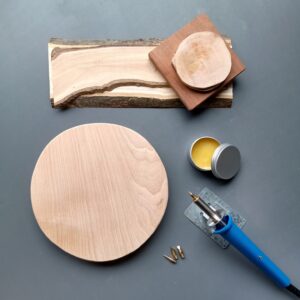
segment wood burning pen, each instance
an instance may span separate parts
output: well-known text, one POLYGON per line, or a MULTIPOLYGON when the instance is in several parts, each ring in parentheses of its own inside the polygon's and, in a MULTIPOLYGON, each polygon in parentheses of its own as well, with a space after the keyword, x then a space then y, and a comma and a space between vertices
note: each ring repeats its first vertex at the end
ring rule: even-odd
POLYGON ((291 282, 288 276, 277 266, 272 262, 270 258, 253 243, 249 238, 233 221, 231 216, 227 214, 222 210, 215 210, 199 196, 192 193, 189 193, 193 201, 208 217, 207 225, 211 228, 213 234, 217 234, 220 235, 258 267, 280 287, 286 289, 295 295, 300 299, 300 290, 295 287, 291 282))

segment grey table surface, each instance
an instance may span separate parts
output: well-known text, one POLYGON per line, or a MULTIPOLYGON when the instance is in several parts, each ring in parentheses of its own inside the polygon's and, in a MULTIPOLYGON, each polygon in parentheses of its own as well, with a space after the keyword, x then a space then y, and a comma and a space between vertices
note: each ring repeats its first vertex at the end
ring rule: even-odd
POLYGON ((207 186, 245 216, 248 220, 245 230, 290 276, 295 285, 300 285, 300 217, 300 158, 299 126, 300 122, 300 57, 300 0, 228 0, 186 1, 172 0, 139 0, 115 1, 103 0, 81 1, 50 0, 44 1, 0 0, 0 7, 0 158, 0 300, 71 299, 264 299, 289 299, 294 298, 278 288, 232 248, 224 251, 204 235, 185 218, 183 213, 190 201, 186 193, 207 186), (169 204, 164 218, 156 233, 141 249, 126 259, 113 264, 97 264, 85 262, 68 255, 50 243, 39 229, 32 212, 30 200, 30 180, 35 163, 44 146, 61 131, 76 125, 93 122, 110 122, 127 126, 142 134, 153 144, 165 164, 169 180, 169 204), (203 11, 209 14, 219 29, 233 39, 234 47, 248 68, 236 81, 234 89, 234 103, 232 109, 209 109, 190 113, 183 109, 72 109, 63 111, 51 109, 49 102, 47 43, 50 36, 74 39, 130 39, 154 37, 165 38, 203 11), (193 139, 203 135, 211 135, 238 146, 242 155, 242 168, 236 179, 225 183, 194 169, 187 161, 187 151, 193 139), (179 243, 185 248, 187 259, 173 266, 162 258, 169 246, 179 243))

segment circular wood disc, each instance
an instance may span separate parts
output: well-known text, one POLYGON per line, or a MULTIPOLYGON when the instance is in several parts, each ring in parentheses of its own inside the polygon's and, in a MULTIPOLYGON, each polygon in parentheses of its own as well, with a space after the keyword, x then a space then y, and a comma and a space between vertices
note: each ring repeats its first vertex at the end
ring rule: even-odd
POLYGON ((230 72, 232 63, 231 60, 231 54, 221 36, 213 32, 205 31, 199 32, 190 35, 181 42, 173 58, 172 62, 181 81, 191 88, 207 90, 212 87, 217 86, 226 79, 230 72))
POLYGON ((101 262, 110 261, 126 256, 140 247, 155 231, 164 215, 168 199, 168 183, 165 168, 157 153, 148 141, 136 132, 128 128, 112 124, 88 124, 66 130, 53 139, 45 148, 38 159, 33 173, 31 185, 31 198, 34 214, 41 229, 52 242, 68 253, 86 260, 101 262))

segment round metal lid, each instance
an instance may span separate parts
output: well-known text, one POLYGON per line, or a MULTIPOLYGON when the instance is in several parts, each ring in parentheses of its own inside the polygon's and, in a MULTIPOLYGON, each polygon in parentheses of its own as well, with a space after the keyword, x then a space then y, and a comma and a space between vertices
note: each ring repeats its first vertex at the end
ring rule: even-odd
POLYGON ((241 158, 240 152, 237 147, 234 146, 229 144, 221 144, 215 151, 212 158, 212 171, 214 175, 218 178, 226 180, 230 179, 236 175, 240 168, 240 164, 241 158))

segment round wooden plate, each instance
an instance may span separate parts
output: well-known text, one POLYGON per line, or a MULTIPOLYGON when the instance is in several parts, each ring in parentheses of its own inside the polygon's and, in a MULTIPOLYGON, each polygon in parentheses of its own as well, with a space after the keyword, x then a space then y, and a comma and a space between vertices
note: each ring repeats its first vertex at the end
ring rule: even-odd
POLYGON ((228 76, 230 72, 232 64, 230 51, 228 49, 222 37, 213 32, 207 31, 197 32, 190 35, 182 41, 177 49, 172 61, 172 63, 175 68, 178 75, 182 82, 191 88, 199 90, 207 91, 220 85, 228 76))
POLYGON ((31 184, 31 198, 34 214, 41 229, 52 242, 68 253, 82 259, 98 262, 112 261, 130 254, 147 241, 157 228, 165 212, 168 199, 168 186, 167 175, 163 164, 155 150, 147 140, 133 130, 118 125, 101 123, 83 125, 66 130, 53 139, 45 148, 38 159, 33 174, 31 184))

